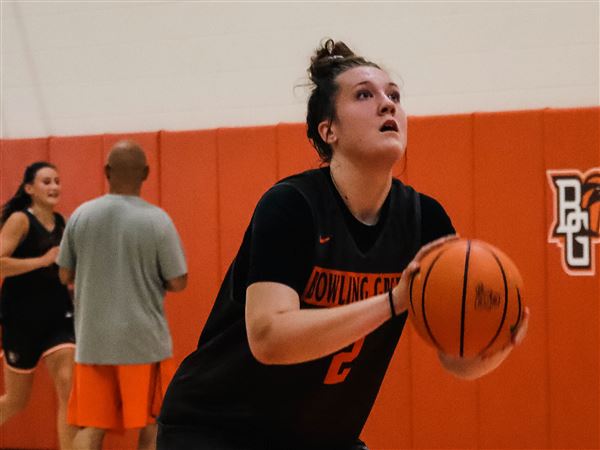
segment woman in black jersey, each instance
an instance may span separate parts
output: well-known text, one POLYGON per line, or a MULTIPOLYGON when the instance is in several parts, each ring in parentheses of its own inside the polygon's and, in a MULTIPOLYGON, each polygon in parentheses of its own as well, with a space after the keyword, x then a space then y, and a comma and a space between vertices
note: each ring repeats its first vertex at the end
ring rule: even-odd
POLYGON ((55 261, 65 225, 64 217, 53 211, 60 197, 60 183, 56 167, 46 162, 36 162, 26 168, 22 182, 15 195, 3 206, 1 219, 0 240, 1 253, 0 264, 2 283, 0 308, 2 324, 2 346, 4 358, 4 372, 5 392, 0 398, 0 425, 24 408, 29 400, 35 371, 39 361, 43 358, 54 382, 58 400, 57 424, 60 448, 69 448, 74 429, 66 424, 66 409, 70 391, 75 342, 73 325, 72 302, 67 288, 60 283, 55 261))
MULTIPOLYGON (((451 237, 455 230, 440 203, 416 191, 392 177, 392 166, 405 155, 407 120, 400 103, 399 87, 376 65, 354 54, 344 43, 327 40, 312 57, 309 73, 314 86, 308 102, 307 134, 326 166, 281 180, 264 195, 257 206, 238 253, 226 275, 195 351, 182 362, 168 389, 159 418, 158 449, 198 449, 355 450, 367 448, 359 438, 407 318, 407 281, 416 270, 423 254, 451 237)), ((447 369, 467 379, 478 377, 498 366, 509 352, 509 348, 484 360, 454 360, 441 355, 440 359, 447 369)))

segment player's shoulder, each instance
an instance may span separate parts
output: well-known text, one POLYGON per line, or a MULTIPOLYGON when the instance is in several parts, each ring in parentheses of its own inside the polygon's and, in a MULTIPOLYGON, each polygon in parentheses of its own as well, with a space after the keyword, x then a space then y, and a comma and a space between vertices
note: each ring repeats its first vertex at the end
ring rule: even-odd
POLYGON ((454 226, 450 217, 440 202, 431 196, 419 192, 421 207, 421 212, 422 234, 424 242, 429 242, 446 235, 456 233, 454 226))
POLYGON ((329 179, 329 168, 326 166, 315 169, 310 169, 287 177, 277 182, 276 186, 287 186, 305 194, 305 195, 316 192, 320 192, 323 187, 323 181, 329 179))
POLYGON ((54 212, 55 222, 63 226, 64 226, 65 222, 65 218, 64 217, 61 213, 57 212, 54 212))
POLYGON ((288 182, 290 178, 281 181, 274 185, 265 192, 259 201, 255 209, 252 220, 255 227, 271 229, 279 227, 295 229, 309 227, 313 221, 313 216, 310 204, 305 192, 295 182, 288 182))
POLYGON ((436 216, 443 215, 447 215, 446 211, 440 202, 436 199, 426 194, 419 192, 419 196, 421 205, 421 209, 424 214, 436 216))
POLYGON ((9 247, 10 249, 10 254, 14 250, 13 245, 17 246, 26 239, 30 228, 30 220, 27 214, 22 211, 17 211, 12 213, 1 227, 0 231, 2 238, 2 245, 0 249, 3 256, 8 256, 9 247))
POLYGON ((278 183, 269 188, 262 196, 259 202, 260 207, 271 206, 276 206, 297 205, 305 201, 304 197, 299 189, 293 184, 285 182, 283 183, 278 183))
POLYGON ((309 205, 309 200, 311 189, 319 189, 318 179, 323 176, 324 168, 319 169, 312 169, 289 176, 280 180, 265 192, 258 203, 258 208, 273 207, 283 208, 287 210, 291 210, 298 208, 305 210, 309 205))
POLYGON ((12 232, 24 232, 26 233, 29 227, 29 217, 25 211, 15 211, 8 217, 4 224, 2 224, 2 228, 8 231, 9 230, 12 232))
POLYGON ((440 202, 434 198, 424 193, 419 191, 411 186, 403 183, 400 179, 393 177, 393 185, 397 192, 402 193, 407 198, 418 199, 422 213, 423 214, 444 215, 446 214, 444 209, 440 202))

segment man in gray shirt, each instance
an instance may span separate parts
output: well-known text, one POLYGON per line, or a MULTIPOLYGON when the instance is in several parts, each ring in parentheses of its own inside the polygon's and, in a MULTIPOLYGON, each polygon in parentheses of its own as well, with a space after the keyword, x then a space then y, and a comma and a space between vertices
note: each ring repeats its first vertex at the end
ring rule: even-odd
POLYGON ((155 449, 156 428, 155 417, 175 366, 172 360, 172 344, 163 304, 165 291, 182 291, 187 283, 187 266, 179 237, 169 216, 161 209, 140 198, 140 189, 149 172, 144 151, 133 141, 120 141, 111 149, 105 171, 110 187, 108 194, 83 204, 74 212, 67 224, 61 244, 58 260, 61 282, 75 284, 75 331, 77 343, 73 386, 68 413, 68 422, 79 427, 72 446, 77 449, 101 449, 106 429, 140 428, 138 449, 155 449))

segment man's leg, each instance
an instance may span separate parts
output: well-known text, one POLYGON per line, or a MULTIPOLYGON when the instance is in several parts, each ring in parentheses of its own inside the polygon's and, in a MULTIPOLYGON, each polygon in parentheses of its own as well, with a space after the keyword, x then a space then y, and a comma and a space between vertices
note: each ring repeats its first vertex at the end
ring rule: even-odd
POLYGON ((82 428, 77 431, 73 440, 73 446, 74 450, 101 450, 103 441, 106 432, 107 431, 103 429, 90 427, 85 427, 87 428, 82 428))
POLYGON ((139 434, 137 450, 156 450, 157 426, 156 424, 150 424, 140 430, 139 434))

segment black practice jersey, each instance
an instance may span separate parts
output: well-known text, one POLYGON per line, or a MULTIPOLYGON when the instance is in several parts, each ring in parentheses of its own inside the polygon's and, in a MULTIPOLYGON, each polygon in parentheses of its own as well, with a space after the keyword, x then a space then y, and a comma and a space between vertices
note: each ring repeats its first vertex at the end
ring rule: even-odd
POLYGON ((397 283, 403 270, 422 245, 434 239, 454 232, 451 222, 439 203, 394 179, 377 224, 372 226, 364 225, 353 217, 330 180, 329 167, 324 167, 284 179, 267 192, 258 204, 239 251, 226 275, 211 313, 200 337, 197 350, 184 360, 171 383, 163 404, 160 421, 165 427, 191 430, 214 427, 227 430, 253 432, 264 448, 339 448, 354 442, 359 435, 370 412, 407 317, 405 313, 387 322, 366 337, 333 354, 305 363, 285 365, 262 365, 252 355, 247 341, 244 313, 246 287, 254 282, 271 281, 285 284, 298 291, 301 308, 326 308, 352 303, 389 290, 397 283))
MULTIPOLYGON (((47 267, 41 268, 19 275, 7 277, 3 280, 1 292, 1 316, 3 322, 20 323, 24 322, 34 324, 39 322, 44 323, 55 320, 61 320, 72 314, 73 307, 71 299, 67 289, 60 281, 58 275, 58 267, 55 263, 47 267)), ((59 213, 54 213, 55 219, 55 228, 49 232, 30 211, 24 210, 29 222, 29 229, 25 238, 17 247, 11 256, 15 258, 29 258, 42 256, 51 248, 59 245, 65 226, 64 218, 59 213)))

